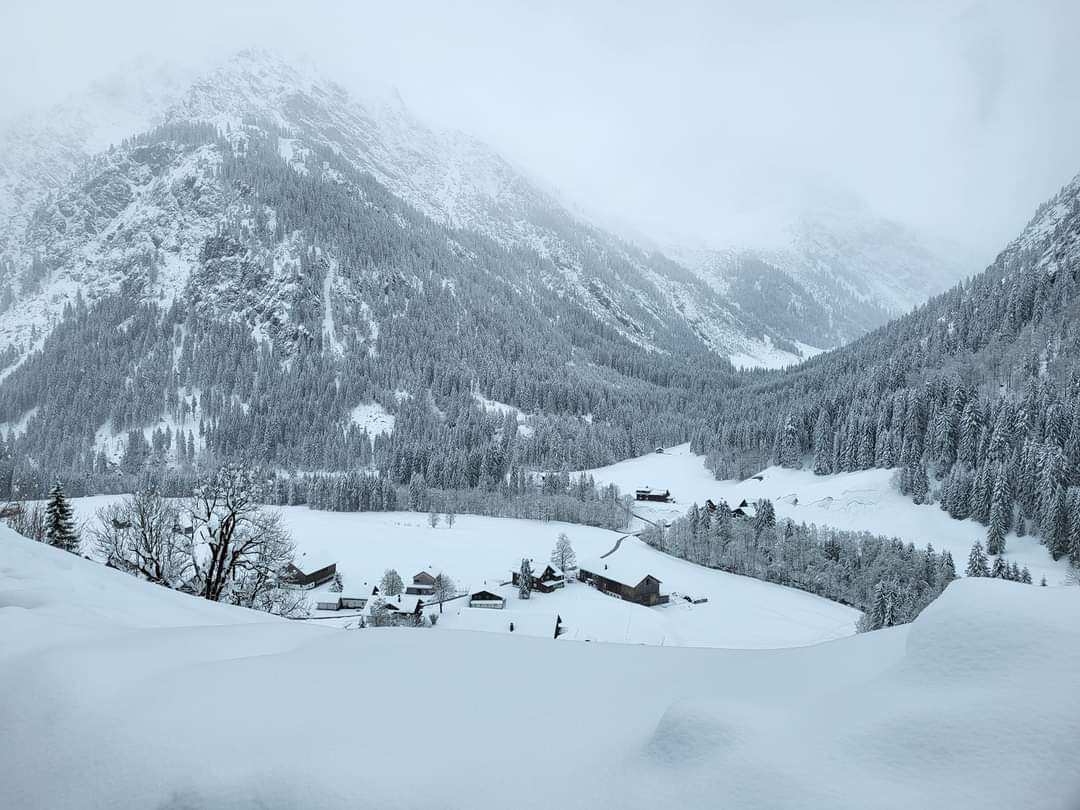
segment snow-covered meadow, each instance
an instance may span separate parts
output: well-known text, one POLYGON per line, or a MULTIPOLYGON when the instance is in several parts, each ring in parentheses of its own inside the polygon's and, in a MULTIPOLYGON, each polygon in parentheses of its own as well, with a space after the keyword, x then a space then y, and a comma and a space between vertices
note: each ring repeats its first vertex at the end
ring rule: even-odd
MULTIPOLYGON (((797 590, 708 569, 663 554, 628 536, 607 561, 617 560, 621 566, 660 578, 662 591, 709 601, 696 605, 676 597, 669 606, 648 608, 606 596, 580 583, 571 583, 563 590, 521 601, 512 587, 501 588, 525 556, 546 565, 559 533, 567 534, 581 563, 596 559, 612 550, 623 535, 607 530, 565 523, 458 515, 452 528, 444 522, 432 529, 425 514, 406 512, 341 513, 317 511, 302 506, 280 508, 282 518, 296 545, 301 569, 312 571, 334 562, 344 581, 343 596, 370 597, 385 570, 393 567, 407 583, 421 570, 447 573, 461 591, 497 590, 508 596, 504 610, 469 608, 465 599, 445 604, 438 628, 508 632, 512 621, 518 634, 551 637, 556 616, 562 616, 566 638, 661 645, 754 648, 802 646, 853 634, 858 611, 797 590)), ((89 521, 113 496, 72 499, 79 520, 89 521)), ((310 592, 310 606, 328 595, 328 584, 310 592)), ((356 623, 355 616, 342 615, 331 620, 334 624, 356 623)), ((331 613, 315 612, 320 624, 331 613)))
POLYGON ((957 581, 912 624, 802 648, 757 651, 662 648, 419 629, 344 631, 313 622, 292 622, 185 597, 0 529, 0 775, 5 805, 26 810, 133 808, 277 810, 287 808, 549 807, 554 790, 562 807, 805 808, 1072 808, 1080 797, 1074 752, 1080 721, 1075 679, 1080 663, 1080 588, 1034 587, 995 580, 957 581), (537 774, 556 774, 550 787, 531 789, 537 774))
MULTIPOLYGON (((893 484, 894 470, 880 469, 820 476, 809 471, 770 467, 760 472, 760 479, 716 481, 700 456, 692 454, 687 443, 609 466, 588 471, 599 484, 616 484, 624 494, 644 486, 670 490, 675 503, 634 503, 634 513, 654 521, 674 519, 686 513, 693 502, 703 506, 707 499, 723 499, 732 505, 765 497, 773 501, 778 517, 845 530, 866 531, 915 543, 920 548, 931 542, 936 550, 949 550, 960 572, 975 541, 986 542, 987 527, 972 520, 954 520, 936 505, 918 505, 900 494, 893 484)), ((1017 537, 1014 531, 1007 536, 1006 559, 1028 567, 1036 584, 1044 575, 1050 584, 1065 583, 1069 570, 1066 560, 1053 561, 1035 536, 1017 537)))

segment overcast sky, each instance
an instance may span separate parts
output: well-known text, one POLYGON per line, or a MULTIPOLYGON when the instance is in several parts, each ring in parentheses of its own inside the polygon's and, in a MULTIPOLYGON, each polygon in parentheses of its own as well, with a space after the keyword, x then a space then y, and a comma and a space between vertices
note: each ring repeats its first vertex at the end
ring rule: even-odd
POLYGON ((183 60, 254 46, 313 56, 347 86, 370 82, 393 84, 422 118, 476 134, 588 211, 660 239, 716 245, 759 241, 800 210, 817 211, 857 201, 877 213, 953 239, 988 259, 1025 224, 1034 207, 1080 170, 1080 2, 776 2, 621 2, 331 3, 186 1, 159 8, 146 2, 34 2, 16 10, 5 0, 0 19, 5 35, 0 55, 0 103, 9 111, 50 103, 143 52, 183 60))

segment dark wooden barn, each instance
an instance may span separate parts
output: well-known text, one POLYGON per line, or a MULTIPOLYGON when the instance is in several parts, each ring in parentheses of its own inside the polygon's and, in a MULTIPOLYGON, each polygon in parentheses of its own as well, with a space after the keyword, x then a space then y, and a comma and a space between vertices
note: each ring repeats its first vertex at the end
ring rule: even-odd
POLYGON ((471 593, 469 599, 469 607, 474 608, 488 608, 501 609, 505 607, 505 598, 497 593, 486 589, 471 593))
POLYGON ((642 488, 635 491, 635 500, 639 501, 654 502, 673 502, 673 498, 669 490, 653 490, 650 488, 642 488))
POLYGON ((651 574, 631 573, 624 570, 613 571, 608 564, 601 561, 597 563, 591 563, 589 568, 579 567, 578 578, 603 592, 634 603, 649 606, 669 603, 669 596, 660 593, 660 580, 651 574))
POLYGON ((310 589, 331 581, 336 573, 336 563, 322 565, 306 572, 294 563, 289 563, 283 573, 283 579, 289 584, 295 587, 310 589))

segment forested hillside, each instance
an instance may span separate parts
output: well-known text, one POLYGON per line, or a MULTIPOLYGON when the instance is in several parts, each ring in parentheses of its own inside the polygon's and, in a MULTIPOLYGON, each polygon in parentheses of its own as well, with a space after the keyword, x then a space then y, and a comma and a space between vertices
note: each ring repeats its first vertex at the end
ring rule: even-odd
POLYGON ((1079 176, 1040 209, 1019 238, 1012 242, 986 271, 853 344, 782 373, 754 372, 742 376, 738 387, 718 394, 715 411, 698 426, 692 443, 719 476, 749 475, 771 460, 789 467, 811 465, 818 474, 878 467, 901 467, 899 486, 919 503, 936 502, 956 518, 970 517, 988 525, 987 551, 1001 553, 1008 531, 1037 532, 1056 560, 1067 555, 1080 566, 1080 185, 1079 176))
POLYGON ((50 474, 101 480, 111 476, 230 459, 294 470, 346 469, 374 464, 400 484, 418 473, 440 488, 494 487, 514 464, 568 469, 591 467, 686 439, 710 396, 734 383, 732 367, 684 332, 650 333, 663 348, 648 349, 545 281, 550 261, 531 251, 506 248, 486 237, 435 223, 328 149, 310 153, 301 171, 280 157, 281 134, 269 122, 253 120, 228 134, 206 125, 172 124, 133 139, 95 161, 72 192, 40 208, 30 226, 53 244, 57 262, 107 228, 106 241, 124 245, 111 268, 97 267, 97 286, 81 288, 41 347, 8 372, 0 386, 0 420, 15 426, 6 440, 21 493, 28 494, 50 474), (173 270, 165 245, 180 231, 204 233, 195 268, 173 300, 165 296, 173 270), (152 218, 116 223, 111 206, 137 182, 157 201, 152 218), (355 407, 374 402, 396 417, 392 432, 371 434, 351 419, 355 407), (121 458, 111 458, 102 448, 113 433, 127 437, 121 458))

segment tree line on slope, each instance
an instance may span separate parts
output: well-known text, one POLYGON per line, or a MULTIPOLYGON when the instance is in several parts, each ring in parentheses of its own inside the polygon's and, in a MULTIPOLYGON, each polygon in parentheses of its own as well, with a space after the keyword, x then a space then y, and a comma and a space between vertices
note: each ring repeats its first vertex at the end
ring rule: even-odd
MULTIPOLYGON (((214 181, 232 202, 218 213, 183 296, 172 303, 153 300, 151 270, 167 260, 159 250, 130 274, 118 293, 89 302, 77 297, 50 336, 0 383, 0 420, 26 425, 4 437, 9 451, 23 467, 14 477, 48 480, 55 474, 99 492, 117 488, 110 476, 133 475, 154 465, 210 470, 224 460, 302 471, 355 469, 373 465, 395 484, 406 484, 416 472, 438 488, 494 490, 515 466, 557 470, 596 467, 686 439, 714 393, 733 384, 735 373, 728 362, 692 347, 688 337, 665 352, 644 350, 548 283, 559 272, 549 257, 499 246, 476 234, 447 229, 422 216, 329 151, 313 156, 309 173, 298 172, 278 154, 276 130, 264 124, 227 137, 206 127, 168 128, 133 140, 125 149, 214 147, 222 159, 214 181), (393 434, 370 436, 350 418, 354 406, 377 402, 397 418, 393 434), (520 429, 509 414, 487 413, 479 396, 507 404, 529 417, 529 430, 520 429), (117 462, 101 446, 113 436, 124 436, 124 456, 117 462)), ((593 271, 618 285, 618 256, 593 271)), ((139 171, 153 170, 156 161, 141 155, 139 171)), ((195 205, 180 194, 175 205, 195 205)))
POLYGON ((698 425, 692 443, 718 476, 745 476, 771 462, 796 469, 810 463, 816 474, 900 467, 899 489, 918 503, 936 502, 954 518, 971 518, 987 525, 987 547, 992 554, 1004 552, 1007 532, 1036 533, 1055 560, 1065 557, 1080 566, 1080 246, 1080 184, 1074 184, 1051 203, 1064 213, 1055 227, 1010 245, 987 271, 857 342, 782 373, 754 372, 744 376, 745 384, 718 395, 715 413, 698 425))
POLYGON ((860 630, 874 630, 911 621, 957 577, 954 561, 949 551, 937 552, 929 543, 924 550, 894 538, 803 524, 787 520, 777 521, 773 504, 765 498, 756 502, 753 517, 733 517, 729 505, 721 500, 713 511, 693 505, 687 515, 668 526, 648 526, 641 538, 656 549, 704 566, 804 590, 863 611, 859 624, 860 630))

